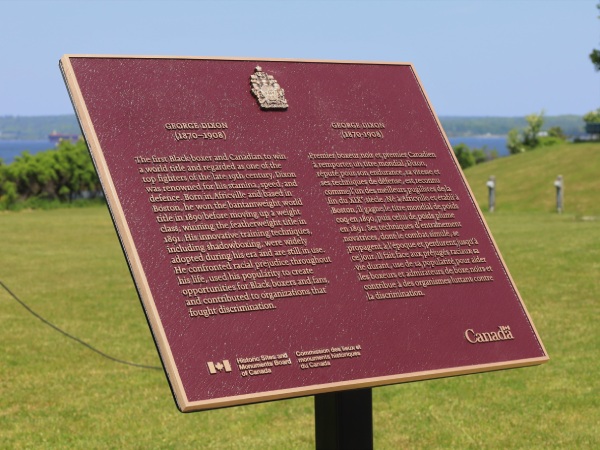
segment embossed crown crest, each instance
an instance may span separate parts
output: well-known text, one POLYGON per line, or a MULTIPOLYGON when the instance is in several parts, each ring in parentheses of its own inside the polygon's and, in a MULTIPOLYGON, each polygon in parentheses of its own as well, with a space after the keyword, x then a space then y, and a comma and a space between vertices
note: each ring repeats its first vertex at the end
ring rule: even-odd
POLYGON ((288 104, 284 94, 284 90, 273 77, 265 72, 263 72, 261 67, 257 66, 255 69, 255 73, 251 75, 250 80, 252 87, 251 91, 258 101, 261 108, 264 109, 288 109, 288 104))

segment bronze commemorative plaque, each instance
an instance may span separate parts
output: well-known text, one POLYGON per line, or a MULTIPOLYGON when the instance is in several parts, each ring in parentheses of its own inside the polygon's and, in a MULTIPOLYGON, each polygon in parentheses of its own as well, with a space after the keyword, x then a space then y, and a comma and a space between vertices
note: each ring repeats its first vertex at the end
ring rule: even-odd
POLYGON ((148 321, 179 409, 185 412, 270 400, 543 363, 547 354, 455 159, 453 152, 412 65, 399 63, 176 57, 65 55, 59 63, 99 176, 148 321))

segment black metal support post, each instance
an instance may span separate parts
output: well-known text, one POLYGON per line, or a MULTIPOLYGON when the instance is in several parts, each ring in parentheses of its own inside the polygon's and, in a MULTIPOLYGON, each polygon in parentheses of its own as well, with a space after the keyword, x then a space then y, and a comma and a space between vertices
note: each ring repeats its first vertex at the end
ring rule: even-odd
POLYGON ((372 390, 369 388, 357 390, 345 391, 315 395, 315 437, 317 450, 373 450, 372 390))

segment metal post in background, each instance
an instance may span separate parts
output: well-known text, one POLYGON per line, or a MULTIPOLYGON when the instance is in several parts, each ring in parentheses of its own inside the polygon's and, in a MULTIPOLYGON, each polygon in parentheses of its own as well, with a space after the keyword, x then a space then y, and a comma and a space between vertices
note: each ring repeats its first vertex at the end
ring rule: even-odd
POLYGON ((372 389, 367 388, 363 389, 335 392, 315 395, 315 438, 317 450, 373 450, 373 444, 372 389))
POLYGON ((556 189, 556 206, 558 214, 562 213, 563 209, 564 184, 562 175, 558 175, 554 183, 554 185, 556 189))
POLYGON ((496 185, 495 176, 491 175, 493 176, 490 176, 486 184, 488 188, 488 198, 489 210, 490 212, 494 212, 495 208, 495 199, 496 195, 495 191, 496 189, 496 185))

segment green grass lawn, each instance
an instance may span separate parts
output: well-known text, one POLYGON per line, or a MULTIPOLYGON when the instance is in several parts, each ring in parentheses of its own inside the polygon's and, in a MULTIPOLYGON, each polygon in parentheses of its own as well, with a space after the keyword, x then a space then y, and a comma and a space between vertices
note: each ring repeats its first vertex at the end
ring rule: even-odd
POLYGON ((578 216, 593 215, 600 215, 600 143, 581 143, 579 144, 564 144, 532 151, 499 159, 472 167, 466 171, 466 175, 481 208, 487 210, 487 192, 486 181, 490 175, 496 176, 496 212, 556 212, 556 201, 554 182, 559 173, 564 179, 564 209, 566 213, 578 216))
MULTIPOLYGON (((507 158, 471 168, 466 174, 482 207, 486 204, 485 180, 492 173, 498 178, 497 212, 485 215, 499 247, 551 358, 546 365, 377 388, 373 390, 375 448, 598 448, 600 444, 599 322, 600 274, 600 145, 580 144, 507 158), (559 172, 566 178, 565 214, 553 213, 553 180, 559 172)), ((313 399, 305 398, 189 414, 178 413, 162 371, 135 368, 112 362, 52 330, 27 312, 4 291, 0 293, 0 448, 232 448, 249 449, 314 448, 313 399)), ((116 357, 145 364, 159 365, 157 353, 107 210, 101 207, 0 214, 0 279, 34 309, 60 327, 116 357)))

